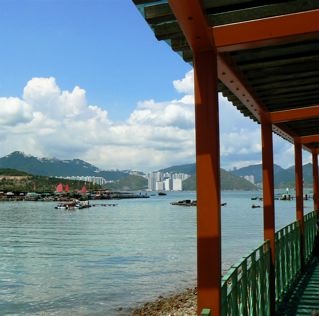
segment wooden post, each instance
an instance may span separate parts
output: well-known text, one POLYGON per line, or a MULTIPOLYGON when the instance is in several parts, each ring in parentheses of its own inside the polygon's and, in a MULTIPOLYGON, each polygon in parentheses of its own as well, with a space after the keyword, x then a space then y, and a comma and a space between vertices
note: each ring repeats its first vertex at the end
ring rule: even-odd
POLYGON ((262 143, 262 155, 263 177, 263 205, 264 227, 264 239, 270 241, 271 259, 269 282, 270 302, 270 315, 275 315, 275 218, 274 195, 274 190, 273 147, 272 128, 272 124, 266 121, 262 121, 261 127, 262 143))
POLYGON ((197 313, 200 315, 203 308, 210 309, 213 315, 221 315, 221 225, 220 202, 220 163, 219 128, 217 77, 217 58, 215 49, 202 52, 196 52, 194 56, 195 106, 196 144, 197 199, 197 239, 198 299, 197 313))
POLYGON ((314 209, 317 213, 318 216, 319 212, 319 188, 318 169, 318 154, 315 152, 313 152, 312 155, 313 174, 313 195, 314 205, 314 209))
POLYGON ((299 222, 300 228, 300 248, 301 264, 302 269, 304 265, 304 221, 303 198, 303 181, 302 158, 302 147, 300 143, 295 141, 294 148, 295 146, 295 176, 296 198, 296 217, 299 222))

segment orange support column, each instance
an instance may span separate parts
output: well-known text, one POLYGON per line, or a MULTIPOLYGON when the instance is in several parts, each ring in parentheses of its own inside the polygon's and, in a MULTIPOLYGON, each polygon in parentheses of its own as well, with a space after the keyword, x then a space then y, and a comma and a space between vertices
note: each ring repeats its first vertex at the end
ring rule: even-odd
POLYGON ((314 209, 319 215, 319 192, 318 167, 318 157, 317 153, 313 152, 312 155, 313 173, 313 195, 314 205, 314 209))
POLYGON ((217 79, 217 66, 216 51, 210 50, 203 52, 194 53, 195 94, 195 113, 196 135, 197 209, 197 263, 198 273, 197 277, 198 289, 198 314, 200 314, 203 308, 207 308, 211 310, 212 315, 221 315, 221 225, 220 202, 220 163, 219 128, 218 100, 217 79))
POLYGON ((299 222, 300 226, 300 243, 301 267, 303 267, 304 263, 304 221, 303 198, 303 182, 302 159, 302 147, 300 143, 296 142, 295 143, 294 145, 295 149, 295 175, 296 197, 296 217, 299 222))
POLYGON ((271 123, 262 121, 261 127, 262 141, 262 155, 263 177, 263 197, 264 235, 264 239, 270 241, 271 253, 271 261, 269 282, 270 298, 270 315, 275 315, 275 246, 275 218, 274 195, 274 175, 273 148, 272 127, 271 123))

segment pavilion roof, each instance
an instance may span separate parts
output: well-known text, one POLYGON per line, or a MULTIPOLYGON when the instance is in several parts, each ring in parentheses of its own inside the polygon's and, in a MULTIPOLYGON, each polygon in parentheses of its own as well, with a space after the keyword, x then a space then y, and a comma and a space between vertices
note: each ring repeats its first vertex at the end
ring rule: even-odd
POLYGON ((258 122, 264 119, 272 122, 274 132, 291 142, 299 140, 307 150, 319 153, 319 1, 315 0, 205 0, 201 1, 183 0, 160 1, 144 0, 133 0, 154 32, 157 39, 166 41, 175 52, 179 53, 186 62, 192 63, 194 51, 206 50, 213 45, 218 51, 218 63, 219 91, 245 115, 258 122), (175 7, 184 5, 184 11, 175 7))

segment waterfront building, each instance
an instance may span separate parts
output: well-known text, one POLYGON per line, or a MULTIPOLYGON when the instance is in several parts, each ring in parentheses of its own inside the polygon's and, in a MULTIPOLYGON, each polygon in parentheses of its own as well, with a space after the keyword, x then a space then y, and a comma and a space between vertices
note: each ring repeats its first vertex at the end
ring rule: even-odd
POLYGON ((174 178, 173 180, 172 178, 172 190, 175 191, 182 191, 183 189, 182 183, 182 179, 178 178, 174 178))
POLYGON ((73 180, 88 182, 99 185, 103 185, 109 182, 104 177, 88 176, 59 176, 55 178, 57 178, 73 180))
POLYGON ((166 178, 163 182, 164 182, 164 190, 166 191, 170 191, 172 188, 172 180, 170 178, 166 178))
POLYGON ((153 191, 164 190, 169 191, 171 190, 178 191, 182 190, 182 182, 190 177, 190 175, 183 173, 177 173, 165 172, 165 173, 158 171, 154 172, 152 172, 147 175, 148 183, 148 189, 149 191, 153 191), (163 188, 161 184, 156 184, 159 182, 163 182, 163 188), (174 180, 175 182, 175 190, 174 187, 174 180), (158 187, 162 187, 159 190, 158 187))
POLYGON ((162 181, 156 181, 155 186, 155 191, 160 191, 164 190, 164 182, 162 181))

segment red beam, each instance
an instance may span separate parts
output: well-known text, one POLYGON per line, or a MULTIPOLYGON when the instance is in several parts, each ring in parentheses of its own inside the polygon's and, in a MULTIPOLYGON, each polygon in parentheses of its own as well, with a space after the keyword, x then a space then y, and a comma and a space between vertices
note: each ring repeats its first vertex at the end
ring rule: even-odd
POLYGON ((316 106, 312 106, 310 107, 293 109, 281 111, 271 112, 269 113, 271 122, 274 124, 279 123, 291 121, 303 120, 313 118, 319 117, 319 107, 317 104, 316 106))
POLYGON ((195 103, 196 163, 197 185, 197 266, 198 270, 197 277, 198 292, 197 301, 197 310, 199 316, 203 308, 210 308, 214 315, 221 315, 221 225, 220 202, 220 173, 219 128, 218 101, 216 50, 203 52, 197 53, 194 56, 195 103))
POLYGON ((275 314, 275 246, 275 217, 274 194, 274 182, 273 159, 273 150, 272 127, 271 123, 267 122, 262 122, 261 127, 262 143, 262 147, 263 189, 263 202, 264 206, 263 210, 264 226, 264 239, 270 241, 271 258, 270 275, 269 279, 270 303, 270 314, 273 315, 275 314))
POLYGON ((218 57, 218 77, 224 84, 246 107, 257 119, 260 123, 262 117, 266 119, 267 118, 267 114, 263 107, 260 104, 248 87, 244 82, 244 81, 240 74, 237 73, 226 60, 224 57, 219 54, 218 57))
POLYGON ((211 27, 210 29, 211 37, 215 39, 215 44, 219 52, 220 51, 234 51, 272 45, 281 44, 299 39, 303 37, 319 36, 319 9, 284 15, 237 23, 220 26, 211 27))
POLYGON ((319 211, 319 188, 318 169, 318 154, 314 152, 312 154, 313 178, 313 191, 314 209, 317 213, 318 215, 319 211))
POLYGON ((305 265, 304 264, 304 211, 303 206, 304 208, 303 201, 303 182, 302 159, 302 148, 300 143, 296 142, 295 141, 294 147, 295 145, 295 177, 296 199, 296 218, 299 222, 300 226, 300 248, 301 262, 301 266, 305 265))
MULTIPOLYGON (((215 49, 214 33, 210 33, 211 29, 208 25, 202 8, 199 1, 189 0, 169 0, 169 4, 181 28, 188 43, 192 49, 194 54, 197 52, 215 49)), ((232 66, 226 61, 224 57, 219 54, 218 57, 218 77, 231 92, 240 100, 260 123, 262 117, 264 121, 270 120, 269 114, 255 97, 246 84, 240 74, 236 73, 232 66)), ((295 136, 284 130, 279 127, 276 128, 284 138, 291 140, 295 136)))
POLYGON ((319 142, 319 135, 310 135, 308 136, 303 136, 299 137, 296 139, 299 143, 303 144, 307 144, 319 142))
POLYGON ((203 51, 214 48, 213 38, 209 36, 209 29, 207 24, 206 19, 201 6, 200 1, 188 0, 169 0, 168 3, 178 22, 187 41, 193 52, 203 51))

